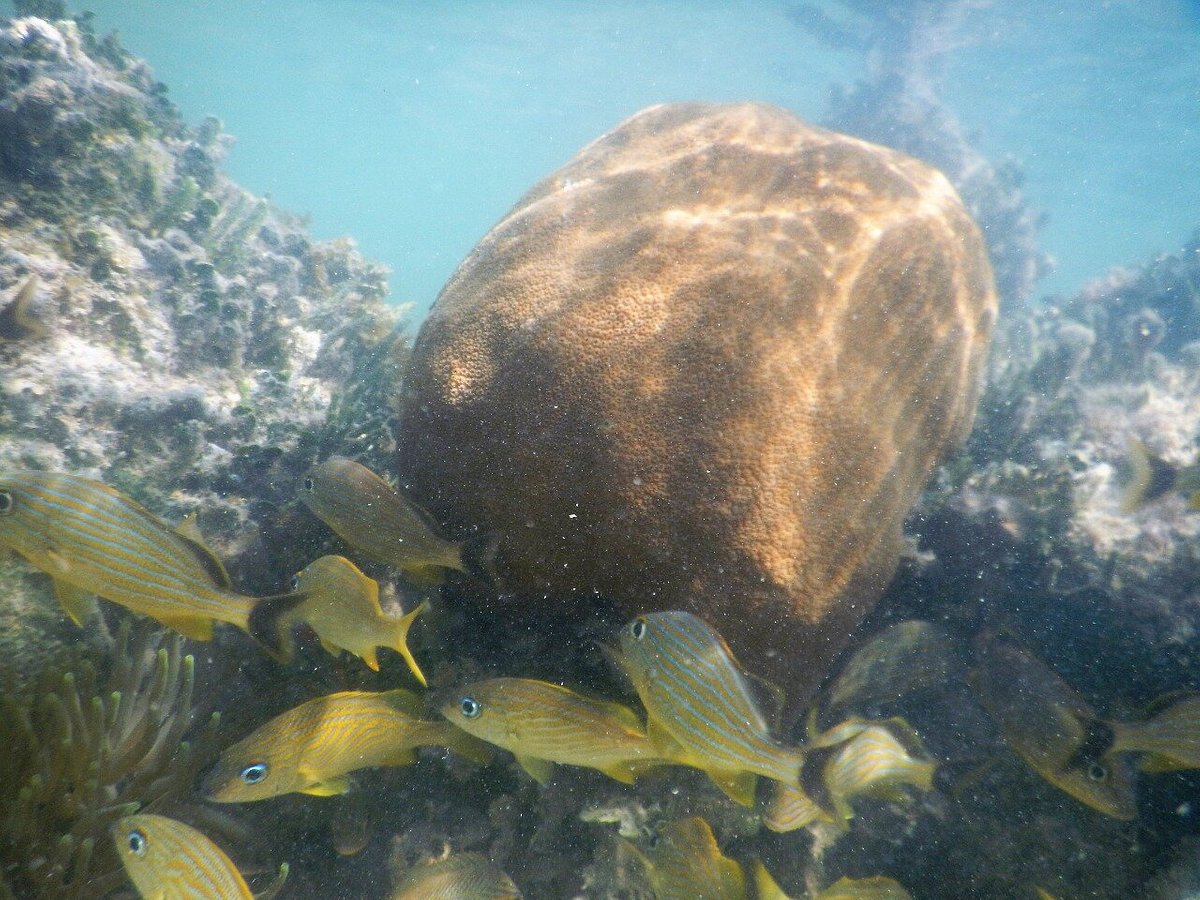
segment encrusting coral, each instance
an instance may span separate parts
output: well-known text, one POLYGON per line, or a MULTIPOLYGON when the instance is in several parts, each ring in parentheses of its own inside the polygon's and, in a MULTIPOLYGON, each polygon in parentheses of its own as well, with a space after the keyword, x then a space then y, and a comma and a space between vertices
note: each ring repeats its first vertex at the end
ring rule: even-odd
POLYGON ((26 689, 6 690, 0 704, 0 848, 0 897, 100 898, 126 880, 108 833, 117 818, 137 810, 185 806, 204 754, 193 739, 206 743, 215 734, 216 714, 203 724, 193 703, 194 659, 183 652, 183 638, 143 625, 131 629, 127 620, 122 626, 108 671, 103 673, 88 656, 60 659, 47 665, 40 684, 26 689))

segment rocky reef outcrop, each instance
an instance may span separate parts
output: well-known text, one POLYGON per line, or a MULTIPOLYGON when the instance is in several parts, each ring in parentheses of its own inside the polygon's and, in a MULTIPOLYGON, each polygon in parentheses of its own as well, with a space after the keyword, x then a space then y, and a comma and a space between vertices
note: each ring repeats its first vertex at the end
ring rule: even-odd
POLYGON ((996 304, 991 274, 978 232, 943 176, 909 157, 811 126, 779 108, 750 104, 654 106, 624 121, 534 188, 478 245, 445 287, 418 335, 406 383, 399 455, 402 477, 436 515, 460 528, 470 524, 500 536, 498 573, 509 589, 566 603, 600 594, 633 613, 652 609, 690 608, 718 626, 747 666, 778 677, 796 699, 806 697, 890 578, 900 551, 900 525, 939 457, 969 430, 996 304))
MULTIPOLYGON (((368 448, 390 446, 388 407, 371 392, 384 391, 407 351, 395 309, 384 304, 385 271, 358 255, 348 241, 316 243, 301 222, 230 181, 220 170, 228 142, 215 119, 193 128, 184 124, 145 65, 75 23, 26 17, 0 24, 0 312, 10 326, 0 330, 0 467, 65 470, 101 478, 171 521, 197 511, 201 528, 251 591, 279 589, 255 562, 274 555, 270 520, 294 490, 290 478, 312 460, 323 440, 368 448)), ((23 673, 56 640, 69 634, 43 577, 15 565, 0 604, 0 641, 7 668, 23 673)))

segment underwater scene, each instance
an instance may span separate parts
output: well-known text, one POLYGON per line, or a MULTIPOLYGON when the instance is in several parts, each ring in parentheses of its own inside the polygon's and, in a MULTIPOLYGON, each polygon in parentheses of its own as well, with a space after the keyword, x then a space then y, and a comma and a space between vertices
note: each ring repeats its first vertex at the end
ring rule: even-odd
POLYGON ((450 3, 16 0, 0 12, 0 900, 123 898, 757 900, 1200 898, 1200 6, 1181 0, 823 0, 450 3))

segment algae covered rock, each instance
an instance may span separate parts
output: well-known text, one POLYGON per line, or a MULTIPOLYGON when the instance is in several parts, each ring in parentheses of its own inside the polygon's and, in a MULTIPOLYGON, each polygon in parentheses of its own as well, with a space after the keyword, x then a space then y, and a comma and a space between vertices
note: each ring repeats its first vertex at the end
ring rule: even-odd
MULTIPOLYGON (((348 241, 314 243, 303 223, 229 181, 220 168, 227 143, 214 119, 192 129, 181 120, 144 64, 126 54, 113 39, 98 40, 77 22, 29 17, 0 21, 0 318, 22 327, 0 329, 0 468, 62 470, 105 480, 173 523, 196 511, 203 531, 246 591, 277 591, 298 565, 294 559, 280 572, 262 562, 292 551, 274 522, 295 491, 291 476, 305 470, 324 441, 351 453, 390 448, 389 409, 372 394, 391 385, 406 351, 397 309, 384 304, 385 271, 360 256, 348 241)), ((58 609, 43 575, 31 573, 0 586, 0 608, 20 611, 0 633, 5 673, 23 682, 45 642, 56 643, 58 609)))
POLYGON ((721 629, 745 663, 764 673, 789 676, 788 693, 798 698, 810 690, 890 579, 900 551, 902 521, 938 459, 970 428, 997 297, 980 235, 949 183, 935 170, 899 153, 812 126, 767 104, 653 106, 630 118, 536 186, 476 247, 443 290, 417 338, 403 398, 400 470, 417 498, 454 529, 471 525, 499 535, 498 573, 507 586, 528 594, 606 596, 628 610, 691 608, 721 629))

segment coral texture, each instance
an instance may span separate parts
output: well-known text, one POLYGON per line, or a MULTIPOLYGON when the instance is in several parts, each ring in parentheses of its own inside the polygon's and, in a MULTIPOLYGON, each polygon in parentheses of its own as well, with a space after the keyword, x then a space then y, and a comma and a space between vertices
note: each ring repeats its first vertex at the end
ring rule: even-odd
MULTIPOLYGON (((130 57, 111 39, 99 41, 78 23, 28 17, 0 22, 0 307, 6 312, 33 278, 35 297, 23 299, 21 317, 30 325, 0 340, 0 468, 63 469, 106 480, 173 522, 193 511, 243 589, 262 593, 282 587, 266 568, 247 561, 289 552, 277 538, 276 516, 293 494, 293 480, 326 442, 360 454, 391 449, 387 409, 374 395, 393 382, 406 351, 396 309, 384 305, 385 274, 343 241, 320 244, 309 240, 304 224, 232 183, 219 169, 227 143, 215 119, 193 129, 183 124, 144 64, 130 57)), ((0 600, 19 593, 22 610, 58 607, 35 575, 0 587, 0 600)), ((24 611, 14 625, 38 645, 37 616, 24 611)), ((3 639, 16 661, 25 638, 6 630, 3 639)), ((282 577, 304 564, 294 558, 282 577)))
POLYGON ((525 593, 602 594, 630 610, 688 608, 710 619, 752 669, 787 678, 788 694, 799 700, 810 690, 886 584, 898 559, 902 521, 939 457, 969 430, 997 300, 982 240, 951 186, 939 173, 904 155, 815 127, 776 107, 745 105, 667 104, 644 110, 581 151, 572 162, 539 184, 478 245, 447 284, 418 336, 405 388, 399 468, 420 501, 455 528, 470 524, 500 535, 499 574, 507 585, 525 593))

